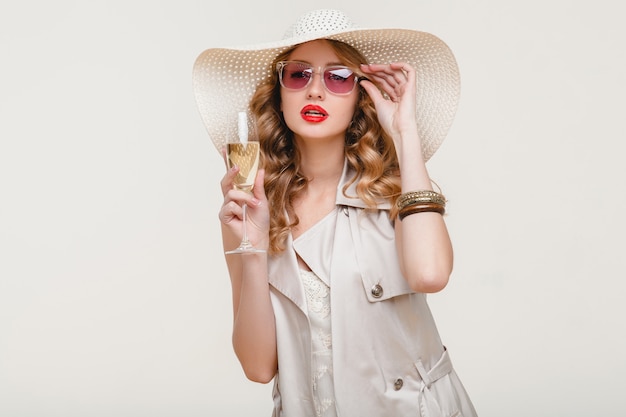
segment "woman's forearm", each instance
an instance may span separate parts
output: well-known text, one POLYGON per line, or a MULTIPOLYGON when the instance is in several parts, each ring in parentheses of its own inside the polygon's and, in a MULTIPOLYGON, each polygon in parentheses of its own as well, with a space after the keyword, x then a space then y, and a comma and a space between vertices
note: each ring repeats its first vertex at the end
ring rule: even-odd
POLYGON ((273 309, 271 305, 267 272, 267 254, 255 254, 253 255, 228 255, 227 261, 232 282, 234 319, 232 340, 235 352, 247 377, 256 382, 267 383, 274 377, 277 368, 276 337, 273 309))
MULTIPOLYGON (((421 292, 438 292, 446 286, 453 267, 453 251, 447 227, 441 214, 434 212, 411 214, 402 220, 396 219, 396 231, 398 250, 401 266, 404 274, 412 289, 421 292)), ((400 142, 402 147, 398 152, 401 171, 401 184, 403 193, 421 190, 432 190, 432 183, 423 160, 419 141, 416 132, 411 131, 400 142)))

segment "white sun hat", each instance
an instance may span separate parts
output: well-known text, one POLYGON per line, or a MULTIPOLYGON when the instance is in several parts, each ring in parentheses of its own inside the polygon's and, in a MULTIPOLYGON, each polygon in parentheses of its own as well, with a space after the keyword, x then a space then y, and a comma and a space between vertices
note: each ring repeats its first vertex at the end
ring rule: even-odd
POLYGON ((327 9, 322 9, 309 12, 298 19, 280 41, 246 46, 207 49, 200 54, 194 63, 192 76, 195 99, 203 122, 214 145, 220 151, 231 133, 236 130, 237 114, 242 111, 247 111, 249 102, 257 86, 268 79, 274 70, 272 63, 276 56, 295 45, 317 39, 330 39, 343 42, 355 48, 371 63, 405 62, 414 67, 417 75, 417 107, 416 116, 425 160, 429 159, 439 147, 445 138, 453 121, 458 104, 460 91, 460 80, 457 62, 449 47, 439 38, 429 33, 418 30, 385 28, 376 29, 360 28, 354 25, 342 11, 327 9))

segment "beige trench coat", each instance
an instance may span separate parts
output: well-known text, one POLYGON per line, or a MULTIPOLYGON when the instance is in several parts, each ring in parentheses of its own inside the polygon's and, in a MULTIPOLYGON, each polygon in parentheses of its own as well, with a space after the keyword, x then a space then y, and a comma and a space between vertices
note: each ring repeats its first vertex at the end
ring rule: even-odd
MULTIPOLYGON (((313 371, 311 361, 311 342, 305 295, 299 277, 296 251, 310 264, 329 263, 333 362, 333 370, 337 412, 339 417, 359 417, 420 416, 424 417, 475 416, 475 410, 450 361, 448 354, 441 341, 424 294, 413 292, 400 272, 394 239, 394 228, 388 217, 388 203, 382 203, 379 211, 364 212, 365 204, 359 199, 345 197, 341 191, 349 174, 345 171, 338 189, 336 224, 331 232, 307 234, 307 239, 289 240, 287 252, 270 260, 269 273, 271 295, 276 321, 279 370, 274 381, 274 417, 315 417, 312 393, 313 371)), ((355 195, 353 188, 346 194, 355 195)))

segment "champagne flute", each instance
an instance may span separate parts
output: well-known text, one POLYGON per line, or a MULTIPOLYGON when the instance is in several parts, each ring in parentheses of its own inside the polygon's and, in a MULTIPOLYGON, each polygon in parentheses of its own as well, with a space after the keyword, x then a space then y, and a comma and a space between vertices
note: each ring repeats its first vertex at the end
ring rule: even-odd
MULTIPOLYGON (((238 141, 230 141, 226 143, 227 158, 227 165, 229 169, 236 165, 239 169, 239 171, 234 179, 233 184, 236 189, 251 193, 257 173, 259 165, 260 153, 260 143, 256 140, 249 140, 251 136, 254 139, 255 133, 254 125, 248 119, 246 112, 240 112, 238 116, 238 141), (250 130, 252 134, 249 135, 250 130)), ((266 250, 255 248, 248 239, 247 230, 247 204, 244 202, 242 206, 243 211, 242 218, 242 240, 236 249, 224 252, 228 254, 262 253, 266 250)))

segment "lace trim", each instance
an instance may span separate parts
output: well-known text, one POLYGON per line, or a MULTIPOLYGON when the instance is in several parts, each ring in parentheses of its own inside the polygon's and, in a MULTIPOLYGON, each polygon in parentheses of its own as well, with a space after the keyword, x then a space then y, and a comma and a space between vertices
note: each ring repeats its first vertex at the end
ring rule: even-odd
POLYGON ((312 272, 303 270, 301 275, 306 295, 309 312, 317 313, 322 318, 328 317, 330 313, 329 287, 312 272))
POLYGON ((312 384, 316 417, 336 417, 333 382, 332 355, 332 339, 330 326, 330 288, 312 271, 301 270, 301 277, 306 296, 308 312, 311 325, 312 358, 314 370, 312 384))

